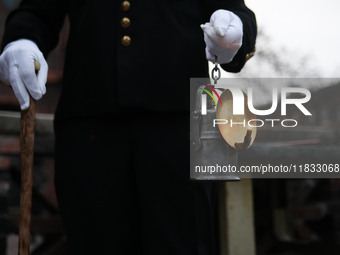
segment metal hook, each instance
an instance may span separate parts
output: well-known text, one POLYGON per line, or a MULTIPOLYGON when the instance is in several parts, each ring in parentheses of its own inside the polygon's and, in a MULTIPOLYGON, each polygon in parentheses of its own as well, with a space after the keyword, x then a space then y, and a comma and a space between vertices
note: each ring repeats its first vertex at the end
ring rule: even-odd
POLYGON ((214 85, 218 84, 217 83, 217 80, 219 80, 221 76, 221 72, 219 68, 218 69, 217 57, 215 54, 215 66, 212 70, 211 76, 214 81, 214 85), (217 76, 214 75, 214 72, 217 72, 217 76))

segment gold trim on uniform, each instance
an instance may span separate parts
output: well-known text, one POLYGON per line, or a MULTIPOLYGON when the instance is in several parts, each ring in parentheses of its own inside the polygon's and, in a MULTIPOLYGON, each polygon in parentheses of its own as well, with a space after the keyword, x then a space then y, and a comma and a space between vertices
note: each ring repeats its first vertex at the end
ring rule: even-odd
POLYGON ((246 62, 255 55, 256 49, 255 47, 254 50, 250 53, 247 54, 245 59, 245 63, 246 62))

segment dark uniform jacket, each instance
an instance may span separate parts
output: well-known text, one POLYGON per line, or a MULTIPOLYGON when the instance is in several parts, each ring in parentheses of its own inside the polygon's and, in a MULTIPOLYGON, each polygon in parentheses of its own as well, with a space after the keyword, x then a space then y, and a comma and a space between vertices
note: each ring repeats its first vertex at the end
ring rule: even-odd
POLYGON ((69 15, 70 31, 66 54, 62 92, 57 109, 56 119, 71 117, 104 114, 128 107, 139 107, 158 110, 189 110, 189 77, 208 77, 208 65, 205 55, 205 45, 200 25, 209 22, 211 14, 218 9, 226 9, 239 16, 243 23, 243 45, 231 63, 221 66, 228 72, 239 72, 245 63, 246 55, 254 50, 256 34, 256 23, 254 14, 246 7, 243 0, 129 0, 130 6, 122 5, 122 1, 112 0, 23 0, 19 8, 12 12, 7 19, 5 32, 2 43, 2 48, 12 41, 22 38, 33 39, 45 56, 57 45, 59 33, 66 15, 69 15), (130 25, 122 27, 121 20, 125 17, 130 18, 130 25))

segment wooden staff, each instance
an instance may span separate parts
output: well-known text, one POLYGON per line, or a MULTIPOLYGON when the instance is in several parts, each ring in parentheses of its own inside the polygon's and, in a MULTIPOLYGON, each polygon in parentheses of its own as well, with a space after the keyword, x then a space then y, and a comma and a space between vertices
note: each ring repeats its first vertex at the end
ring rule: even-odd
MULTIPOLYGON (((20 201, 20 217, 19 234, 18 255, 30 255, 30 239, 31 217, 32 196, 33 174, 32 167, 33 169, 34 143, 34 137, 35 115, 35 101, 30 95, 30 104, 28 109, 21 111, 21 119, 20 124, 21 128, 20 135, 21 159, 22 170, 21 171, 21 178, 20 201)), ((34 62, 36 74, 40 68, 40 62, 34 62)))

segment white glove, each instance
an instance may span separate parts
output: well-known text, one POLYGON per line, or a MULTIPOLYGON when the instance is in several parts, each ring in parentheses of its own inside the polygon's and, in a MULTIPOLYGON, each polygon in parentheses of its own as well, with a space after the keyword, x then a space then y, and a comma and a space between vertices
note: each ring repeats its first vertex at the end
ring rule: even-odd
POLYGON ((20 104, 22 110, 29 108, 29 92, 34 99, 39 100, 46 92, 46 87, 45 85, 47 80, 48 66, 41 52, 35 43, 30 40, 25 39, 21 39, 10 43, 5 47, 3 52, 0 57, 0 80, 6 84, 12 87, 15 94, 20 104), (34 61, 40 62, 40 69, 37 76, 35 72, 34 61))
POLYGON ((206 59, 214 63, 215 63, 215 56, 217 56, 217 63, 222 64, 231 62, 233 58, 239 49, 242 45, 243 27, 242 22, 238 16, 231 12, 226 10, 217 10, 211 15, 210 22, 200 25, 204 32, 204 38, 206 45, 206 59))

